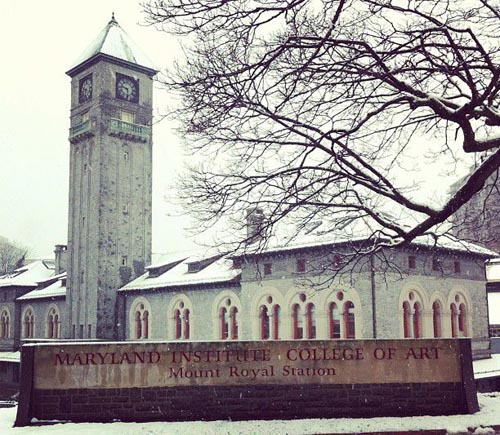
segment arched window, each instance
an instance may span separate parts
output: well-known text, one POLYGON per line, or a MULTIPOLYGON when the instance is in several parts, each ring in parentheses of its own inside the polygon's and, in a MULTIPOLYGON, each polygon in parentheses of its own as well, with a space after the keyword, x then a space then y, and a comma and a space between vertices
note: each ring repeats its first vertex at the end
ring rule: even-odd
POLYGON ((0 317, 0 338, 4 339, 8 339, 10 335, 10 315, 6 308, 1 312, 0 317))
POLYGON ((220 338, 225 341, 228 337, 229 329, 229 320, 227 315, 227 311, 226 307, 221 307, 220 312, 220 319, 221 323, 220 327, 221 331, 221 336, 220 338))
POLYGON ((233 340, 237 340, 239 331, 238 330, 238 317, 237 319, 238 313, 238 308, 233 306, 230 310, 230 331, 231 329, 230 338, 233 340))
POLYGON ((26 338, 34 338, 35 317, 33 311, 30 307, 25 310, 25 312, 23 318, 23 337, 26 338))
POLYGON ((340 314, 338 306, 335 302, 329 303, 329 311, 330 339, 341 339, 341 329, 340 314))
POLYGON ((456 305, 453 302, 450 306, 450 313, 451 319, 450 317, 451 325, 451 334, 453 338, 459 337, 458 336, 458 313, 456 305))
POLYGON ((347 339, 355 339, 355 318, 354 305, 351 301, 347 301, 344 305, 344 314, 345 334, 347 339))
POLYGON ((307 330, 307 335, 306 335, 308 339, 312 339, 316 338, 316 328, 315 311, 315 307, 313 303, 309 303, 307 306, 306 310, 307 330))
POLYGON ((467 335, 466 326, 466 320, 467 312, 466 307, 464 303, 459 304, 458 323, 458 329, 461 334, 461 335, 465 336, 467 335))
POLYGON ((134 339, 149 339, 149 330, 150 314, 144 302, 140 302, 135 305, 134 314, 134 339))
POLYGON ((55 339, 60 338, 60 328, 59 313, 56 307, 49 308, 47 315, 46 337, 50 339, 55 339))
POLYGON ((300 339, 304 338, 303 329, 303 317, 301 312, 301 308, 299 304, 294 304, 292 308, 293 324, 293 338, 296 339, 300 339))
POLYGON ((405 290, 402 294, 403 298, 400 298, 400 309, 402 309, 402 315, 400 318, 402 321, 402 334, 404 338, 422 338, 427 327, 430 329, 430 325, 424 325, 424 313, 427 306, 427 300, 423 291, 418 291, 414 289, 409 291, 405 290))
POLYGON ((442 308, 441 310, 441 305, 439 301, 434 301, 433 306, 432 304, 433 316, 433 328, 434 338, 440 338, 442 335, 441 316, 442 308))
POLYGON ((175 303, 173 310, 173 321, 174 339, 179 340, 189 340, 191 337, 191 311, 186 303, 182 298, 175 303))
POLYGON ((404 338, 411 338, 412 334, 411 333, 410 321, 411 313, 410 306, 407 300, 403 304, 403 312, 404 332, 404 338))
POLYGON ((261 333, 261 338, 262 340, 266 340, 270 338, 270 320, 268 312, 268 308, 266 305, 262 305, 260 309, 260 313, 261 333))
POLYGON ((276 303, 273 308, 273 339, 278 341, 279 337, 279 330, 280 310, 280 306, 276 303))
POLYGON ((215 299, 213 307, 216 314, 217 320, 214 324, 215 339, 226 340, 237 340, 239 335, 239 326, 238 322, 239 316, 239 300, 237 296, 231 292, 223 292, 215 299))
POLYGON ((422 310, 421 306, 419 302, 414 303, 413 327, 414 333, 414 338, 421 338, 422 336, 422 310))

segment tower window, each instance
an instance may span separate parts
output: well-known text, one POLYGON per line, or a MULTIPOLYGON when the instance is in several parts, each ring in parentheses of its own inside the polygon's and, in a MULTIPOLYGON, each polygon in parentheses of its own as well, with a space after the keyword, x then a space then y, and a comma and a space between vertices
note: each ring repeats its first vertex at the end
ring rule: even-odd
POLYGON ((121 260, 121 266, 126 267, 127 265, 127 256, 123 256, 121 260))
POLYGON ((459 261, 455 261, 454 264, 454 270, 455 274, 460 274, 461 272, 461 265, 459 261))
POLYGON ((130 123, 134 123, 135 121, 134 113, 122 110, 120 112, 120 120, 130 123))
POLYGON ((128 152, 124 152, 123 155, 124 160, 127 161, 129 160, 129 154, 128 152))
POLYGON ((435 271, 441 271, 441 263, 439 259, 437 258, 433 258, 432 265, 432 270, 435 271))
POLYGON ((85 111, 87 112, 83 112, 81 116, 82 122, 83 123, 89 121, 89 111, 85 111))
POLYGON ((124 214, 127 214, 129 210, 128 209, 128 204, 123 204, 122 210, 124 214))

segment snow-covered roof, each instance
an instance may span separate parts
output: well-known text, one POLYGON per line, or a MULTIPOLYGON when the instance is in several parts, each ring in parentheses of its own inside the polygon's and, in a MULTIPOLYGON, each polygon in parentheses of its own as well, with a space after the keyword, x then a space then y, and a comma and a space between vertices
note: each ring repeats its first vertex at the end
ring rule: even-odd
POLYGON ((0 361, 5 362, 20 362, 20 352, 18 351, 16 352, 0 352, 0 361))
POLYGON ((54 297, 66 296, 66 273, 63 273, 51 278, 57 278, 56 281, 48 285, 44 285, 44 283, 39 283, 39 288, 36 289, 16 299, 19 301, 29 300, 54 297))
POLYGON ((13 286, 36 286, 38 282, 45 280, 53 276, 55 269, 54 262, 50 260, 37 260, 17 269, 13 272, 6 275, 0 276, 0 287, 13 286))
POLYGON ((486 277, 488 282, 500 282, 500 258, 490 259, 486 264, 486 277))
POLYGON ((129 283, 120 289, 119 291, 146 289, 174 287, 191 285, 210 284, 228 282, 234 280, 240 274, 241 270, 233 268, 233 264, 232 260, 218 256, 202 259, 198 256, 190 256, 186 258, 180 254, 177 258, 171 256, 168 262, 148 267, 148 272, 129 283), (159 271, 158 276, 153 272, 159 271), (199 263, 200 267, 196 267, 199 263))
POLYGON ((115 19, 113 14, 113 17, 92 43, 87 48, 68 71, 69 76, 73 72, 78 69, 77 67, 100 54, 106 55, 119 60, 132 64, 139 65, 148 69, 154 72, 158 71, 147 56, 135 43, 121 27, 115 19))
POLYGON ((489 377, 495 377, 500 376, 500 354, 493 354, 491 358, 482 359, 473 361, 474 378, 479 379, 489 377))
MULTIPOLYGON (((289 229, 284 231, 280 229, 268 239, 264 245, 255 244, 254 246, 246 247, 241 250, 241 254, 256 254, 269 253, 336 245, 361 243, 370 241, 374 232, 368 228, 360 229, 354 234, 344 234, 340 235, 331 233, 328 229, 326 224, 320 221, 312 224, 307 228, 300 230, 289 229)), ((473 243, 461 240, 449 234, 443 234, 436 238, 429 235, 420 236, 414 239, 410 244, 412 246, 446 250, 479 255, 487 257, 499 257, 498 253, 473 243)), ((388 246, 396 245, 397 241, 392 242, 388 237, 386 241, 388 246)), ((385 242, 382 237, 380 241, 385 242)))

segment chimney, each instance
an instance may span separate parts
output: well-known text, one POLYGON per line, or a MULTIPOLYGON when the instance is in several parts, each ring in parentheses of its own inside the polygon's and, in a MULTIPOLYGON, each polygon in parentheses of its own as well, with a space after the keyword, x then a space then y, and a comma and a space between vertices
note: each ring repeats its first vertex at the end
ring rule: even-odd
POLYGON ((55 257, 55 273, 56 275, 66 271, 67 263, 67 245, 55 245, 55 251, 54 249, 55 257))
POLYGON ((262 240, 264 236, 264 224, 265 218, 262 208, 254 207, 247 210, 246 218, 247 238, 247 243, 251 244, 262 240))

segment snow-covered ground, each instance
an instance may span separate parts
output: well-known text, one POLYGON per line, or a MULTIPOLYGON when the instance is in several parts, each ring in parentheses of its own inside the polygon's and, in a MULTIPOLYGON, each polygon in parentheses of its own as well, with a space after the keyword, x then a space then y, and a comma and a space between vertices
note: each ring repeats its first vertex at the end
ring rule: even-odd
POLYGON ((491 425, 500 425, 500 393, 478 394, 481 409, 478 413, 471 415, 439 416, 433 417, 429 416, 397 418, 349 419, 327 419, 256 421, 234 422, 225 421, 168 423, 164 422, 144 423, 110 423, 106 424, 88 423, 75 424, 71 423, 61 424, 53 424, 46 426, 34 426, 22 428, 13 428, 17 408, 0 409, 0 435, 135 435, 139 434, 146 435, 256 435, 317 434, 384 431, 406 431, 428 429, 447 429, 449 433, 466 433, 467 428, 475 428, 484 427, 474 433, 494 433, 485 429, 491 425))

